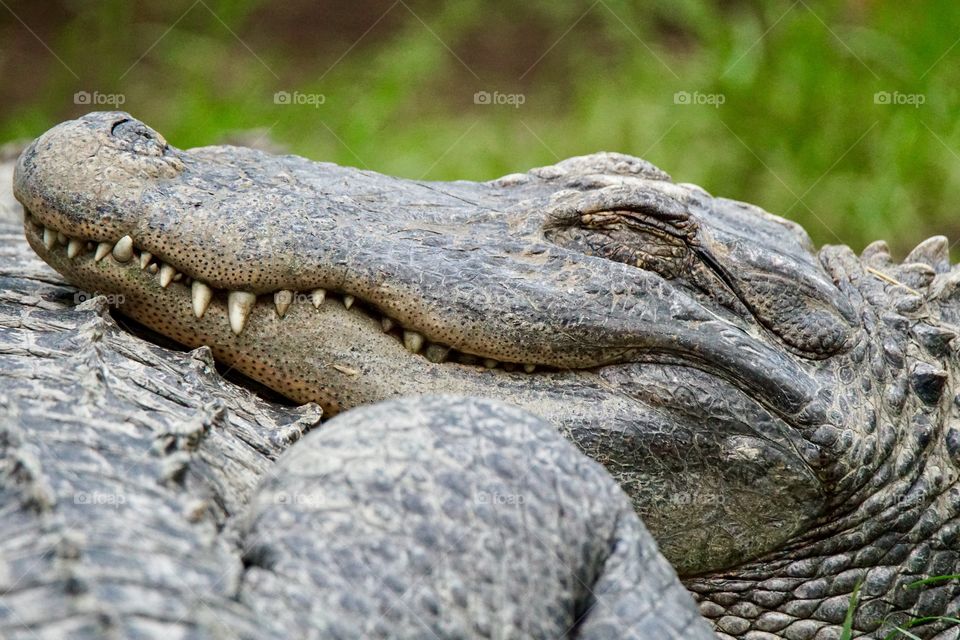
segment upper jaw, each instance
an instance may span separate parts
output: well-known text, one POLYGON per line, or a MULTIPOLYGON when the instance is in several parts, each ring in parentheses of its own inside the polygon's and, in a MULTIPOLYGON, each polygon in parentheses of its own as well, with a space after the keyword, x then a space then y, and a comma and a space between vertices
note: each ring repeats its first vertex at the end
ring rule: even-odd
MULTIPOLYGON (((291 158, 278 158, 250 150, 210 148, 180 153, 124 114, 94 114, 50 130, 25 153, 18 168, 16 195, 42 224, 77 239, 114 244, 120 241, 163 262, 155 268, 166 285, 178 277, 223 293, 238 310, 230 315, 235 334, 244 328, 243 317, 256 297, 325 291, 359 300, 429 343, 492 360, 528 365, 581 369, 634 360, 684 359, 751 389, 779 412, 796 415, 813 400, 816 385, 803 364, 755 324, 724 313, 653 272, 572 251, 546 241, 541 228, 552 207, 567 206, 552 185, 542 181, 514 190, 491 185, 428 185, 291 158), (74 164, 53 162, 51 152, 71 141, 89 155, 79 176, 74 164), (176 165, 176 174, 137 174, 132 167, 145 154, 148 168, 176 165), (393 206, 382 208, 388 185, 393 206), (120 187, 110 182, 120 165, 120 187)), ((575 207, 592 198, 630 197, 629 184, 572 195, 575 207)), ((664 182, 667 198, 704 199, 700 194, 664 182)))
POLYGON ((429 261, 429 254, 416 255, 417 242, 410 244, 410 264, 390 264, 371 257, 382 249, 375 243, 345 267, 349 277, 318 277, 303 288, 271 290, 256 297, 248 287, 231 291, 213 287, 162 254, 146 251, 155 245, 124 236, 119 243, 86 243, 83 238, 50 240, 54 235, 31 217, 26 224, 28 237, 41 255, 69 277, 81 261, 122 263, 129 269, 152 271, 162 288, 185 286, 192 296, 192 314, 201 316, 212 299, 219 299, 228 308, 227 319, 234 335, 246 330, 247 319, 257 300, 273 305, 281 318, 292 303, 320 305, 325 298, 367 310, 410 351, 437 362, 460 361, 494 368, 504 362, 529 372, 535 369, 587 369, 620 362, 685 362, 734 382, 781 415, 800 416, 811 425, 823 416, 809 409, 818 389, 814 377, 790 354, 730 319, 723 319, 655 274, 545 246, 537 261, 504 261, 498 277, 481 269, 456 282, 444 270, 416 269, 429 261), (619 287, 612 289, 597 273, 615 279, 619 287), (79 255, 63 259, 73 247, 79 255), (557 273, 565 274, 566 282, 557 282, 557 273))

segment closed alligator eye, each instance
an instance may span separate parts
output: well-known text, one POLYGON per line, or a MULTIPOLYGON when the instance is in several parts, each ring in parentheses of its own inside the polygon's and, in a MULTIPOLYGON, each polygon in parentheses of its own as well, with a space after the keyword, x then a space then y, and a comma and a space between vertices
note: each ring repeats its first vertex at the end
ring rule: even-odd
POLYGON ((815 261, 796 257, 805 255, 793 234, 779 233, 767 240, 771 246, 758 248, 745 240, 757 221, 720 202, 710 207, 689 208, 681 200, 662 193, 636 190, 595 195, 555 212, 543 228, 545 238, 567 249, 655 273, 717 312, 723 307, 750 323, 754 321, 777 336, 789 350, 807 359, 821 359, 842 350, 847 344, 857 320, 849 305, 815 261))
POLYGON ((655 193, 629 204, 619 203, 615 209, 597 210, 592 207, 580 215, 562 217, 555 220, 544 230, 545 237, 556 244, 583 254, 618 262, 656 274, 678 285, 692 290, 714 302, 742 315, 749 313, 737 296, 721 266, 701 243, 699 222, 678 202, 655 193))

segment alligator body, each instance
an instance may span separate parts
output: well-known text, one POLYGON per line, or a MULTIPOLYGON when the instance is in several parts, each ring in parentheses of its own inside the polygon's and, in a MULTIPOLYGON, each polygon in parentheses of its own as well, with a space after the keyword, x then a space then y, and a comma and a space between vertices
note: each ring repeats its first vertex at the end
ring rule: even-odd
POLYGON ((313 403, 295 409, 273 406, 217 375, 209 348, 177 353, 128 334, 111 317, 108 297, 86 298, 36 257, 23 238, 20 205, 15 216, 0 208, 0 547, 0 638, 7 640, 195 639, 476 638, 530 637, 710 639, 711 631, 613 479, 538 417, 491 401, 450 398, 399 400, 351 411, 298 441, 319 422, 321 410, 313 403), (291 458, 280 455, 295 442, 291 458))
MULTIPOLYGON (((838 639, 851 596, 860 584, 855 633, 880 634, 911 619, 956 613, 960 587, 948 580, 909 588, 917 579, 958 573, 960 425, 956 327, 960 322, 960 270, 951 266, 945 237, 931 238, 897 264, 881 242, 857 256, 845 246, 816 250, 800 227, 752 206, 711 196, 694 185, 678 184, 646 161, 617 154, 594 154, 486 183, 406 181, 364 171, 227 146, 180 151, 126 113, 97 113, 60 125, 42 136, 19 158, 14 193, 25 208, 25 236, 38 255, 85 291, 123 296, 122 313, 190 348, 208 344, 217 359, 298 402, 314 401, 331 414, 397 396, 442 393, 503 399, 545 419, 615 477, 721 638, 838 639)), ((910 630, 924 638, 956 637, 946 621, 932 619, 910 630)))

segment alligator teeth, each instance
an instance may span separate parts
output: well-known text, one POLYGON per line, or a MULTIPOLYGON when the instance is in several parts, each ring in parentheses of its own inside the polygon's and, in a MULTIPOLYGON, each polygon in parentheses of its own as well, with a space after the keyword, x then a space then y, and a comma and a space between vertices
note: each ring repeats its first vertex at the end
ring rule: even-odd
POLYGON ((317 310, 322 305, 325 299, 326 293, 326 289, 314 289, 311 293, 311 297, 313 305, 317 310))
POLYGON ((446 361, 450 352, 450 348, 437 344, 429 344, 424 354, 428 360, 434 363, 441 363, 446 361))
POLYGON ((112 255, 118 262, 125 263, 129 261, 133 258, 133 243, 132 238, 128 235, 124 235, 115 245, 112 250, 112 255))
POLYGON ((141 270, 145 270, 150 264, 153 257, 150 252, 145 251, 140 254, 140 266, 141 270))
POLYGON ((112 248, 110 242, 100 242, 97 246, 94 258, 95 262, 100 262, 104 258, 111 252, 112 248))
POLYGON ((62 245, 66 245, 69 241, 69 237, 62 231, 57 231, 57 241, 62 245))
POLYGON ((483 364, 487 369, 492 369, 496 368, 499 364, 499 362, 490 358, 486 358, 488 359, 484 359, 483 364))
POLYGON ((167 288, 169 284, 173 281, 174 277, 177 273, 176 269, 170 265, 164 263, 160 268, 160 284, 162 288, 167 288))
POLYGON ((343 302, 346 309, 350 309, 353 304, 354 304, 355 300, 354 296, 350 295, 344 295, 343 302))
POLYGON ((213 291, 209 286, 202 282, 196 280, 193 281, 191 290, 192 294, 192 300, 193 312, 197 318, 201 318, 204 314, 208 307, 212 298, 213 291))
POLYGON ((420 334, 414 331, 409 331, 405 330, 403 333, 403 342, 406 349, 412 353, 419 353, 424 343, 424 337, 420 334))
POLYGON ((390 331, 396 326, 393 320, 385 316, 381 318, 381 324, 382 328, 385 333, 390 331))
POLYGON ((534 364, 524 364, 523 367, 525 372, 528 373, 532 373, 536 370, 536 365, 534 364))
POLYGON ((57 233, 51 229, 47 228, 44 228, 43 235, 43 241, 44 245, 48 251, 53 249, 56 244, 57 240, 57 233))
POLYGON ((274 300, 278 316, 282 318, 286 313, 293 300, 293 292, 289 290, 282 290, 274 293, 274 300))
POLYGON ((230 325, 233 332, 238 335, 242 332, 251 311, 256 301, 256 296, 252 293, 240 291, 234 291, 229 293, 228 298, 228 312, 230 325))
POLYGON ((69 259, 73 259, 77 257, 81 252, 84 246, 84 241, 78 239, 72 238, 74 239, 69 239, 67 249, 67 256, 69 259))
POLYGON ((157 263, 152 263, 148 265, 147 269, 150 273, 155 274, 157 274, 159 270, 159 267, 157 263))

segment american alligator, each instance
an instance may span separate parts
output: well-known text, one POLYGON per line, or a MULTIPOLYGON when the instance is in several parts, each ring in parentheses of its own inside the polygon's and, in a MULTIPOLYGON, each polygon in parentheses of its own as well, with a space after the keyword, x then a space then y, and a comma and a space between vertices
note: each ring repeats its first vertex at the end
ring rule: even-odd
MULTIPOLYGON (((958 574, 960 427, 956 326, 960 325, 960 269, 951 266, 945 237, 930 238, 897 264, 880 241, 857 256, 847 247, 827 246, 817 252, 801 227, 746 204, 712 196, 694 185, 674 183, 667 174, 643 160, 619 154, 593 154, 485 183, 408 181, 326 163, 226 146, 178 150, 147 126, 124 113, 95 113, 51 129, 26 150, 17 164, 13 190, 25 209, 26 239, 43 259, 83 290, 122 296, 121 313, 191 348, 209 344, 215 358, 297 402, 316 402, 331 414, 396 396, 442 393, 500 398, 542 417, 613 474, 721 638, 839 638, 852 593, 859 592, 854 633, 874 638, 911 619, 956 613, 960 589, 955 579, 910 586, 928 576, 958 574)), ((920 638, 957 638, 947 621, 929 620, 910 629, 920 638)))

